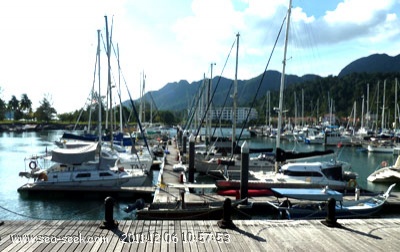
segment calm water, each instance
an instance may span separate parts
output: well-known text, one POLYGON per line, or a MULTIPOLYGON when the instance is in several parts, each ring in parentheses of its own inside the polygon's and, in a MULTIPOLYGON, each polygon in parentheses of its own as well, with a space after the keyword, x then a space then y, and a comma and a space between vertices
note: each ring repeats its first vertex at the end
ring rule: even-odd
MULTIPOLYGON (((35 154, 41 154, 55 147, 54 141, 59 139, 62 134, 62 131, 44 131, 42 132, 6 133, 0 133, 0 175, 1 179, 0 188, 0 219, 6 220, 27 219, 76 219, 83 220, 104 219, 104 199, 95 197, 87 198, 79 198, 41 197, 27 198, 20 195, 17 191, 19 187, 28 182, 28 179, 19 177, 19 172, 29 169, 24 161, 25 158, 35 154)), ((390 154, 371 154, 367 152, 362 152, 358 149, 354 147, 345 147, 340 149, 334 148, 338 153, 339 159, 348 162, 352 164, 352 170, 359 174, 357 181, 361 187, 372 190, 381 191, 386 189, 388 185, 376 185, 371 183, 367 183, 366 179, 380 164, 384 160, 390 164, 394 162, 394 156, 390 154)), ((285 143, 284 141, 281 146, 285 149, 303 151, 322 150, 324 146, 315 146, 305 145, 291 142, 285 143)), ((121 200, 117 201, 114 216, 115 219, 124 219, 131 217, 121 210, 126 206, 126 204, 133 203, 135 199, 130 200, 121 200)), ((250 146, 256 146, 275 147, 275 141, 266 138, 254 138, 249 140, 250 146)), ((400 191, 400 185, 398 185, 395 191, 400 191)), ((198 181, 205 179, 198 177, 198 181)))

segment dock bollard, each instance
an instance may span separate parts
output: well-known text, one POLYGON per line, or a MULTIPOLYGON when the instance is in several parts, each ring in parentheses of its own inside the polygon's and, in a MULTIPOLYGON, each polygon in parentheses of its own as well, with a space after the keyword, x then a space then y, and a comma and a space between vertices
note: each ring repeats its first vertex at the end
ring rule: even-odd
POLYGON ((223 215, 222 219, 217 222, 219 223, 217 223, 220 228, 227 229, 233 229, 236 227, 231 218, 231 199, 227 198, 226 198, 223 204, 223 215))
POLYGON ((335 216, 335 211, 336 201, 334 198, 330 198, 328 199, 327 212, 327 216, 325 219, 325 221, 322 221, 323 224, 329 227, 333 227, 338 226, 336 217, 335 216))
POLYGON ((105 222, 104 220, 102 225, 100 225, 101 230, 102 229, 113 229, 117 227, 118 226, 118 222, 113 219, 113 213, 114 203, 114 199, 111 197, 107 197, 105 200, 105 222))

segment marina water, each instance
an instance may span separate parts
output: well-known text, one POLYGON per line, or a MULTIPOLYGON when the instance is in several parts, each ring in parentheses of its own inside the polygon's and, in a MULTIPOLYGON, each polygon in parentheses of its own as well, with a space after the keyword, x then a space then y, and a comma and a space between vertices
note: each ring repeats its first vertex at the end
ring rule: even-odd
MULTIPOLYGON (((42 131, 40 132, 6 132, 0 133, 0 175, 1 179, 0 188, 0 219, 5 220, 23 220, 34 219, 55 220, 59 219, 90 220, 100 220, 104 219, 104 199, 97 197, 54 197, 50 194, 45 196, 35 197, 25 197, 17 192, 18 188, 30 180, 18 176, 19 172, 29 168, 24 159, 33 155, 39 155, 51 150, 56 147, 54 142, 60 138, 63 132, 61 131, 42 131)), ((360 187, 378 192, 386 190, 388 184, 374 184, 367 182, 367 178, 384 160, 390 164, 394 162, 396 157, 391 154, 368 153, 357 147, 328 147, 335 150, 339 160, 345 161, 350 163, 353 171, 358 173, 357 183, 360 187)), ((325 146, 319 145, 307 145, 303 143, 291 142, 281 142, 281 147, 286 150, 304 151, 323 150, 325 146)), ((116 201, 114 216, 115 219, 127 219, 133 218, 122 210, 128 204, 134 203, 136 199, 121 199, 116 201)), ((251 147, 275 148, 275 140, 262 137, 255 137, 247 140, 251 147)), ((213 183, 211 179, 204 176, 198 176, 196 179, 200 182, 213 183)), ((400 185, 396 185, 395 191, 400 191, 400 185)))

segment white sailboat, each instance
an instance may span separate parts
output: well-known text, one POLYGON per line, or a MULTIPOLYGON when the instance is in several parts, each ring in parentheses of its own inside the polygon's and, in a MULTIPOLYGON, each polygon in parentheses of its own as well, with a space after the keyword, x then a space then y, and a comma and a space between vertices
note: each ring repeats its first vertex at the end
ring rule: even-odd
MULTIPOLYGON (((283 93, 285 81, 286 57, 290 23, 292 1, 290 0, 287 15, 287 22, 283 62, 283 66, 281 78, 278 114, 278 133, 276 137, 276 148, 277 152, 274 172, 254 172, 250 174, 256 179, 248 181, 249 188, 258 186, 259 189, 271 188, 278 185, 281 186, 287 185, 305 187, 331 185, 338 189, 345 189, 350 186, 355 187, 355 182, 348 183, 349 180, 354 180, 356 175, 347 176, 344 170, 346 166, 346 163, 334 161, 333 162, 321 161, 296 163, 296 160, 282 164, 282 161, 288 161, 286 160, 282 160, 278 153, 278 149, 280 149, 280 140, 282 128, 283 100, 283 93)), ((217 184, 223 185, 229 184, 227 181, 218 181, 217 184)), ((231 184, 235 182, 230 180, 231 184)))
MULTIPOLYGON (((101 126, 101 111, 99 108, 99 136, 98 141, 94 143, 86 142, 79 142, 75 148, 58 148, 45 155, 28 159, 30 171, 21 172, 19 175, 34 179, 34 183, 29 183, 23 186, 25 188, 31 188, 37 186, 46 188, 47 191, 57 190, 61 187, 76 187, 76 191, 80 188, 95 187, 105 187, 107 188, 125 186, 135 187, 143 185, 148 175, 152 162, 152 158, 144 159, 139 158, 139 155, 133 152, 126 155, 119 153, 114 147, 112 138, 108 145, 102 141, 101 126)), ((108 67, 108 83, 109 89, 111 89, 110 68, 110 39, 108 33, 108 28, 107 17, 105 17, 106 21, 106 28, 108 67)), ((110 135, 113 136, 113 126, 111 122, 110 135)), ((98 43, 98 57, 100 57, 99 49, 101 44, 98 43)), ((98 42, 100 41, 100 33, 98 30, 98 42)), ((112 123, 112 111, 110 115, 112 123)))

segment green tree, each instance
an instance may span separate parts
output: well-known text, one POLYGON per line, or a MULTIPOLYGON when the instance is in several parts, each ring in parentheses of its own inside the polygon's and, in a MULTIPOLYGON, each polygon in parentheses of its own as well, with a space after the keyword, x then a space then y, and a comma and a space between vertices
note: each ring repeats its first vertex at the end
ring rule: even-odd
POLYGON ((32 117, 32 103, 30 99, 28 98, 27 94, 22 94, 20 102, 19 107, 23 114, 23 117, 26 119, 31 119, 32 117))
POLYGON ((9 101, 8 104, 8 110, 13 111, 14 113, 14 120, 18 120, 22 118, 22 112, 20 110, 19 103, 20 103, 18 99, 13 95, 9 101))
POLYGON ((38 121, 49 122, 57 112, 56 112, 55 108, 53 108, 51 103, 47 97, 45 96, 41 102, 40 101, 40 105, 37 109, 35 114, 38 121))
POLYGON ((5 116, 6 108, 6 106, 5 102, 1 99, 0 100, 0 120, 4 120, 5 116))

